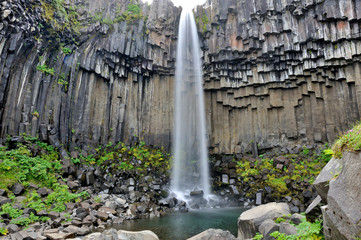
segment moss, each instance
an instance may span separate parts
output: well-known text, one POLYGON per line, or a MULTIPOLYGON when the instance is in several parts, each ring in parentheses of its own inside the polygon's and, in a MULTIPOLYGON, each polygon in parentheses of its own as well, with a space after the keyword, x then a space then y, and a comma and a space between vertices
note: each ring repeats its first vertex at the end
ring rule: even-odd
POLYGON ((361 149, 361 122, 359 122, 352 127, 352 129, 348 130, 346 133, 339 137, 339 138, 335 143, 332 148, 335 157, 338 158, 342 158, 342 152, 346 150, 349 151, 360 151, 361 149))
POLYGON ((247 197, 253 197, 256 192, 260 189, 263 189, 268 186, 274 190, 272 196, 277 200, 281 200, 283 197, 297 194, 300 182, 311 184, 332 156, 332 153, 330 156, 330 149, 324 149, 319 155, 315 154, 311 155, 309 151, 306 156, 302 151, 299 155, 284 155, 283 158, 287 158, 289 163, 288 165, 285 164, 282 169, 276 168, 276 165, 273 159, 267 158, 260 156, 260 159, 252 161, 245 159, 238 161, 236 167, 239 181, 244 184, 249 184, 251 190, 248 190, 247 197))
POLYGON ((44 0, 40 0, 41 6, 43 10, 43 17, 46 23, 52 26, 54 28, 49 30, 49 32, 54 34, 57 32, 62 32, 65 30, 78 34, 80 29, 81 25, 77 19, 78 18, 78 14, 76 10, 76 7, 72 6, 65 6, 64 0, 54 0, 49 3, 44 0))

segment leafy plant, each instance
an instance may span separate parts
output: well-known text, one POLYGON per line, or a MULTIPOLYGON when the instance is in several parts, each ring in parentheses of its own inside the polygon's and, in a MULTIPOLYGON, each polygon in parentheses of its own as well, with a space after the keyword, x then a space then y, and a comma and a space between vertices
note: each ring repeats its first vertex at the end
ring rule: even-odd
POLYGON ((34 111, 32 114, 34 117, 39 118, 39 116, 40 116, 38 111, 34 111))
POLYGON ((68 187, 65 185, 58 185, 52 193, 48 195, 46 201, 45 199, 45 204, 50 205, 54 205, 53 211, 64 212, 66 209, 65 203, 84 200, 85 199, 89 197, 89 193, 84 191, 84 192, 79 193, 75 194, 74 193, 70 193, 68 187))
POLYGON ((276 231, 270 234, 270 236, 274 237, 278 240, 307 240, 320 240, 324 239, 324 237, 322 233, 322 226, 321 222, 317 220, 313 223, 307 221, 305 217, 303 217, 300 224, 296 226, 297 228, 297 234, 295 235, 286 235, 285 233, 281 233, 278 231, 276 231))
POLYGON ((43 65, 38 65, 36 68, 37 70, 42 72, 43 73, 47 75, 54 75, 55 71, 54 68, 51 68, 46 65, 47 64, 41 64, 43 65))
POLYGON ((7 235, 8 234, 8 230, 4 227, 0 227, 0 235, 7 235))
POLYGON ((66 47, 62 47, 62 51, 65 55, 69 55, 73 52, 72 51, 71 49, 66 47))
POLYGON ((258 233, 256 233, 256 234, 253 238, 253 240, 262 240, 264 236, 262 234, 258 233))
POLYGON ((8 214, 11 219, 17 218, 21 216, 23 213, 23 211, 12 207, 10 203, 7 203, 3 205, 2 204, 1 209, 0 216, 4 214, 8 214))
POLYGON ((61 73, 58 78, 57 83, 60 85, 64 85, 65 89, 65 91, 67 91, 67 87, 69 83, 67 83, 69 82, 65 80, 66 78, 65 74, 63 73, 61 73))

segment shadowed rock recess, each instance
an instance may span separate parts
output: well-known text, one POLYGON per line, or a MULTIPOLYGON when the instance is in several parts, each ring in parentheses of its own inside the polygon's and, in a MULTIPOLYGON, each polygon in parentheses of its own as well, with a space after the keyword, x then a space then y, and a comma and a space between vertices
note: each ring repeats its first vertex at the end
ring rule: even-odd
MULTIPOLYGON (((131 2, 127 0, 67 1, 66 9, 76 5, 76 19, 62 22, 61 15, 49 18, 48 0, 8 0, 1 3, 0 41, 0 105, 1 137, 25 133, 62 143, 69 149, 118 141, 130 142, 134 136, 143 138, 149 144, 170 148, 173 119, 173 89, 177 28, 181 11, 168 0, 154 0, 153 5, 140 4, 141 14, 133 18, 124 15, 131 2)), ((195 11, 203 53, 204 82, 209 141, 212 153, 232 153, 250 149, 251 143, 257 142, 260 148, 266 148, 304 143, 330 142, 343 130, 361 117, 361 34, 359 29, 361 21, 361 0, 294 0, 228 1, 210 0, 195 11)))

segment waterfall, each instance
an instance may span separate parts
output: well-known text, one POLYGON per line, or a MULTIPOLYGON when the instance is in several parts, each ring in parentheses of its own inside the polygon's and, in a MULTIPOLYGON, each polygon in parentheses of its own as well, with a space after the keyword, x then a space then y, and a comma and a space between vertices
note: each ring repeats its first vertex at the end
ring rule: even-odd
POLYGON ((177 196, 187 196, 191 191, 202 190, 206 199, 210 195, 210 191, 208 157, 207 145, 205 113, 202 76, 202 67, 200 59, 200 51, 199 40, 192 9, 182 10, 179 27, 176 64, 175 89, 175 106, 174 137, 173 141, 174 147, 173 151, 174 155, 174 163, 171 180, 171 191, 177 194, 177 196))

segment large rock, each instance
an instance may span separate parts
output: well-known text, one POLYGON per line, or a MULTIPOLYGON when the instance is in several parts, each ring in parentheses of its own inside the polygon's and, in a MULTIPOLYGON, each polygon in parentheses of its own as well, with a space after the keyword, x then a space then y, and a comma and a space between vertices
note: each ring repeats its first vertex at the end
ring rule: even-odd
POLYGON ((274 232, 275 231, 279 231, 280 227, 279 224, 276 224, 275 221, 271 220, 272 219, 267 219, 260 225, 259 230, 259 232, 265 237, 262 239, 266 240, 275 239, 271 237, 270 238, 270 234, 274 232))
POLYGON ((199 234, 188 239, 189 240, 236 240, 236 237, 232 235, 229 231, 225 231, 220 229, 209 229, 199 234))
POLYGON ((147 230, 145 231, 135 232, 120 230, 118 231, 114 229, 110 229, 100 233, 93 233, 88 235, 83 238, 83 240, 101 240, 105 239, 110 240, 159 240, 159 239, 156 234, 152 232, 147 230))
POLYGON ((326 240, 336 239, 339 240, 354 239, 357 237, 361 237, 361 182, 361 152, 356 153, 344 152, 342 160, 343 162, 343 167, 341 172, 337 179, 330 181, 330 188, 327 196, 328 206, 322 209, 324 218, 324 227, 327 234, 325 234, 326 240))
POLYGON ((272 219, 286 215, 291 214, 289 206, 285 203, 277 203, 273 202, 273 203, 264 204, 249 210, 242 213, 238 219, 238 239, 245 239, 252 238, 258 231, 259 226, 267 219, 272 219))
POLYGON ((327 204, 327 195, 329 188, 329 182, 337 176, 339 175, 342 169, 342 163, 341 159, 332 158, 328 163, 322 170, 314 182, 313 185, 325 204, 327 204))
POLYGON ((120 230, 117 233, 120 240, 125 240, 129 239, 136 240, 159 240, 158 236, 154 233, 151 231, 147 230, 143 231, 135 232, 120 230))

